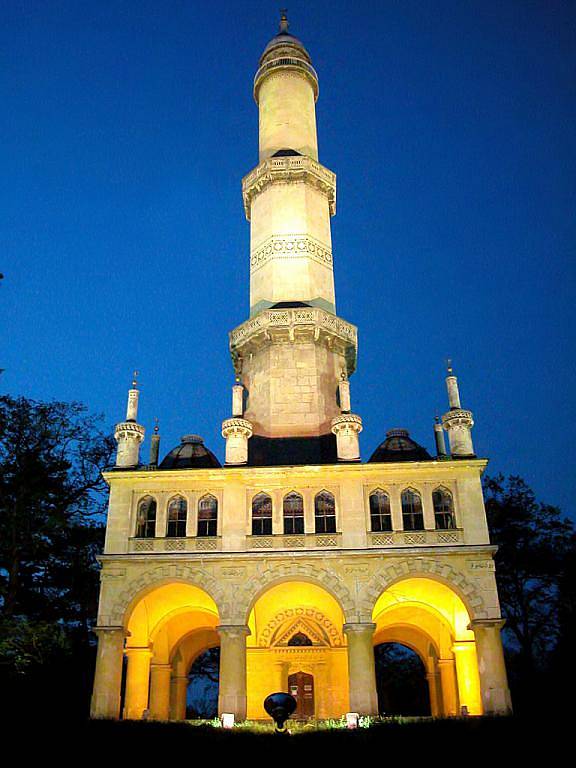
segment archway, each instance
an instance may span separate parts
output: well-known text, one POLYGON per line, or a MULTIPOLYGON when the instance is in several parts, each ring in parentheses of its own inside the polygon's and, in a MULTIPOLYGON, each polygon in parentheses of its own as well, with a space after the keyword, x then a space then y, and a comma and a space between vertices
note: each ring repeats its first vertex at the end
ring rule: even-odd
POLYGON ((340 603, 324 587, 312 582, 295 580, 275 584, 262 592, 254 601, 248 619, 250 634, 247 639, 247 703, 249 719, 267 719, 263 706, 264 697, 275 691, 289 691, 291 686, 302 699, 298 711, 302 717, 326 718, 339 716, 348 710, 348 676, 346 646, 343 634, 344 615, 340 603))
POLYGON ((377 600, 372 615, 375 623, 374 644, 398 643, 412 649, 420 658, 425 668, 429 693, 431 715, 457 715, 464 711, 470 714, 482 714, 479 678, 474 633, 469 629, 470 617, 464 602, 456 592, 444 583, 431 578, 415 577, 400 580, 388 587, 377 600))
POLYGON ((430 716, 431 710, 426 669, 425 665, 419 654, 407 645, 395 642, 384 642, 376 645, 374 649, 376 673, 376 683, 379 713, 389 715, 430 716))
POLYGON ((218 610, 213 598, 199 587, 184 581, 171 581, 148 589, 133 600, 126 617, 127 638, 125 652, 128 659, 123 717, 131 719, 139 719, 145 716, 155 719, 181 719, 185 717, 188 674, 195 658, 206 649, 220 644, 216 627, 219 623, 218 610))

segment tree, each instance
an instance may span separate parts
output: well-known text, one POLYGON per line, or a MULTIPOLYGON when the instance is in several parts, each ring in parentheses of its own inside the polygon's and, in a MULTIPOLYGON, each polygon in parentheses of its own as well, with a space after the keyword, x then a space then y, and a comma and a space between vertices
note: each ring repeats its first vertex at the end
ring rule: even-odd
POLYGON ((536 501, 535 495, 522 478, 511 476, 506 479, 500 475, 493 478, 486 478, 484 484, 488 522, 492 540, 499 547, 495 558, 499 594, 503 615, 506 619, 505 634, 510 653, 512 677, 516 676, 521 685, 534 687, 535 676, 546 672, 553 651, 559 642, 561 631, 560 619, 562 596, 568 590, 560 588, 567 575, 566 567, 574 550, 574 529, 572 523, 563 517, 557 507, 536 501))
POLYGON ((114 442, 100 427, 100 419, 87 414, 85 407, 79 403, 39 402, 22 397, 2 396, 0 400, 0 669, 5 683, 27 677, 35 691, 53 676, 62 690, 66 668, 69 680, 78 685, 78 669, 88 669, 92 640, 90 631, 96 612, 98 589, 98 569, 96 555, 102 549, 104 528, 102 515, 106 503, 107 487, 100 472, 110 461, 114 442), (51 667, 58 668, 59 678, 51 667))

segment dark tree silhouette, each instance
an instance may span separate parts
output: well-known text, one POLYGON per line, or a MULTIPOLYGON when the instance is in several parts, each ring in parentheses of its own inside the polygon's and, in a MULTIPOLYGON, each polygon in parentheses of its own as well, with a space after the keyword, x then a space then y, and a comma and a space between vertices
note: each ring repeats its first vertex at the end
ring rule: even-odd
POLYGON ((573 565, 575 540, 574 527, 570 520, 563 518, 557 507, 537 501, 533 492, 522 478, 514 476, 506 478, 500 475, 484 481, 486 508, 492 541, 499 546, 496 556, 496 572, 502 612, 506 620, 505 637, 508 653, 508 666, 512 685, 517 688, 516 705, 519 697, 527 703, 537 700, 540 686, 553 684, 548 674, 554 650, 565 642, 562 636, 574 614, 574 586, 571 580, 569 564, 573 565), (564 614, 564 628, 561 620, 564 614))
POLYGON ((104 528, 103 519, 108 490, 100 472, 109 463, 114 446, 112 439, 100 429, 100 419, 87 414, 85 407, 79 403, 39 402, 22 397, 2 396, 0 400, 0 673, 5 683, 11 677, 47 675, 57 659, 61 680, 64 668, 82 657, 84 663, 92 641, 90 630, 96 611, 98 588, 98 570, 96 556, 102 549, 104 528))

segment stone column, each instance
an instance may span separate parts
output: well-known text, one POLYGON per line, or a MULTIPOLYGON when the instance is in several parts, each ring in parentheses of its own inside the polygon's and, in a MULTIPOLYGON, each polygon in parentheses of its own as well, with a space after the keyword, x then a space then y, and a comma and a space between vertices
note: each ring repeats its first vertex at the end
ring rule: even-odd
POLYGON ((124 719, 142 719, 144 710, 148 709, 148 704, 151 650, 147 647, 125 648, 125 653, 128 659, 128 663, 126 679, 126 689, 124 709, 124 719))
POLYGON ((247 625, 221 625, 216 628, 221 638, 220 653, 219 696, 218 707, 219 714, 228 713, 234 713, 236 722, 246 720, 247 697, 246 686, 246 637, 251 633, 247 625))
POLYGON ((482 715, 482 702, 480 692, 480 682, 478 672, 476 649, 474 641, 456 641, 452 648, 455 659, 460 707, 465 706, 469 715, 482 715))
POLYGON ((349 682, 350 710, 363 715, 378 715, 378 703, 376 687, 375 664, 373 644, 373 634, 376 627, 375 623, 346 623, 343 628, 348 640, 348 660, 349 682))
POLYGON ((150 671, 150 718, 157 720, 168 720, 170 713, 170 681, 172 668, 170 664, 164 664, 152 663, 150 671))
POLYGON ((93 629, 98 637, 98 645, 92 698, 91 703, 91 718, 109 718, 118 719, 120 714, 120 706, 123 654, 125 631, 122 626, 104 626, 93 629))
POLYGON ((436 665, 436 660, 432 657, 428 657, 426 668, 427 668, 426 678, 428 685, 430 704, 430 709, 432 717, 438 717, 441 713, 439 698, 438 673, 436 665))
POLYGON ((458 690, 457 687, 454 659, 438 659, 437 664, 439 669, 442 693, 442 714, 445 716, 456 716, 459 712, 458 690))
POLYGON ((501 619, 479 619, 471 622, 470 627, 474 633, 478 660, 478 667, 483 708, 486 715, 504 715, 511 714, 512 708, 500 632, 505 622, 501 619))
POLYGON ((172 676, 171 682, 170 720, 184 720, 186 717, 187 691, 189 681, 187 676, 172 676))

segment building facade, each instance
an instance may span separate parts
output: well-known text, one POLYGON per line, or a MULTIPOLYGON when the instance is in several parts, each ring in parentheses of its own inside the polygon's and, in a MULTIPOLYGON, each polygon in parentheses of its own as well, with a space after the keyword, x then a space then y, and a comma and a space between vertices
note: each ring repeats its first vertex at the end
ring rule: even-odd
POLYGON ((149 464, 139 461, 144 429, 138 422, 138 385, 130 389, 126 420, 116 426, 117 464, 105 472, 110 494, 97 627, 98 649, 92 704, 92 717, 184 719, 188 678, 193 661, 208 648, 220 647, 219 712, 234 714, 236 720, 264 718, 263 700, 269 693, 284 689, 297 695, 300 716, 323 718, 378 713, 373 646, 390 641, 415 650, 425 666, 432 715, 509 713, 511 707, 500 635, 502 623, 481 486, 486 460, 474 456, 471 413, 461 407, 457 380, 450 368, 446 379, 450 409, 435 427, 436 456, 432 456, 403 430, 393 429, 367 462, 361 461, 359 439, 363 420, 351 410, 350 378, 356 367, 357 328, 336 313, 330 221, 336 210, 336 176, 319 163, 315 111, 319 80, 304 45, 290 33, 283 15, 279 32, 264 49, 254 81, 254 95, 259 111, 259 165, 242 180, 244 210, 250 225, 250 316, 229 334, 235 376, 230 417, 221 424, 227 455, 223 467, 198 436, 189 434, 159 462, 159 430, 153 434, 149 464))

